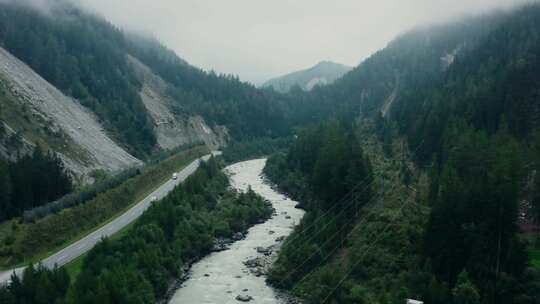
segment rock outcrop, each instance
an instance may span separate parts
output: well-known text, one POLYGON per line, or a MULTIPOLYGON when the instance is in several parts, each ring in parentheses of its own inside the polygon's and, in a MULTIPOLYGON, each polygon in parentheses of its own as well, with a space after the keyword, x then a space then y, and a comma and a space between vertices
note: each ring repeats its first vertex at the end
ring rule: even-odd
POLYGON ((181 101, 176 101, 169 95, 167 91, 169 84, 160 77, 152 72, 150 68, 145 65, 135 57, 129 56, 129 60, 137 75, 142 84, 140 95, 146 108, 154 123, 154 129, 157 137, 157 141, 160 148, 167 149, 175 148, 180 145, 203 142, 212 149, 216 149, 225 145, 229 136, 226 128, 219 126, 212 127, 208 126, 203 117, 189 113, 182 108, 181 101))
POLYGON ((1 91, 0 103, 2 107, 1 115, 3 130, 0 152, 11 159, 13 148, 7 145, 5 139, 16 134, 16 138, 23 143, 23 152, 29 152, 34 145, 39 144, 56 152, 71 172, 82 179, 87 179, 89 173, 95 170, 117 171, 132 166, 141 164, 140 160, 132 156, 110 138, 94 114, 83 106, 76 100, 65 95, 21 61, 4 49, 0 47, 0 87, 1 91))

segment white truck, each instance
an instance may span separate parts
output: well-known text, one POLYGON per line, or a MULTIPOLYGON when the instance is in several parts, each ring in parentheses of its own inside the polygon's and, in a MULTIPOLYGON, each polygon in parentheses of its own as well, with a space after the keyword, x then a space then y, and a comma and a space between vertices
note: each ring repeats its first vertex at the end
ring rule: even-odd
POLYGON ((179 177, 178 176, 177 173, 173 173, 172 175, 172 179, 175 180, 179 177))

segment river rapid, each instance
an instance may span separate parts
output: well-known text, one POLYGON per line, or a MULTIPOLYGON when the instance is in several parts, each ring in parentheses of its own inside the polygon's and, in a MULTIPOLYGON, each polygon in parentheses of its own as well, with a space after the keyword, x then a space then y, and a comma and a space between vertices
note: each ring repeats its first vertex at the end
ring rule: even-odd
POLYGON ((229 249, 218 252, 214 252, 192 266, 189 277, 174 294, 169 303, 174 304, 226 304, 241 303, 238 298, 243 298, 244 301, 250 299, 249 303, 274 304, 283 304, 288 302, 286 296, 266 284, 265 280, 264 269, 275 259, 276 253, 283 239, 291 233, 295 225, 299 223, 304 213, 302 210, 295 208, 296 202, 275 191, 263 180, 262 171, 266 162, 265 158, 237 163, 226 167, 225 171, 230 178, 230 185, 239 191, 246 191, 249 186, 259 195, 271 202, 276 212, 272 218, 249 229, 245 238, 231 244, 229 249))

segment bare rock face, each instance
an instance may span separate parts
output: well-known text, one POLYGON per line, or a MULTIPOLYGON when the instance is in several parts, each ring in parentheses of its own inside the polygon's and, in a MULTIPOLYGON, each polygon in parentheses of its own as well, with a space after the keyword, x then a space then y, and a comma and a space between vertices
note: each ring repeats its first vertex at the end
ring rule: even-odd
POLYGON ((212 149, 216 149, 225 145, 228 140, 229 136, 226 128, 222 126, 214 126, 213 128, 207 125, 203 117, 189 114, 181 108, 181 104, 173 100, 167 92, 168 83, 152 72, 150 68, 145 65, 135 57, 130 56, 129 60, 136 73, 139 80, 143 83, 140 94, 144 104, 154 123, 154 129, 156 134, 159 147, 166 149, 174 148, 180 145, 199 142, 203 142, 212 149))
MULTIPOLYGON (((65 95, 26 65, 4 49, 0 47, 0 79, 1 87, 11 98, 11 108, 6 106, 2 111, 10 111, 7 115, 21 119, 11 119, 10 123, 3 121, 4 128, 19 134, 27 150, 37 143, 52 149, 56 152, 71 172, 83 179, 92 171, 98 169, 109 171, 116 171, 129 167, 141 164, 140 160, 132 156, 112 140, 92 112, 85 108, 76 100, 65 95), (17 117, 23 115, 19 109, 24 109, 24 117, 17 117)), ((4 154, 8 153, 9 147, 3 146, 4 154)))

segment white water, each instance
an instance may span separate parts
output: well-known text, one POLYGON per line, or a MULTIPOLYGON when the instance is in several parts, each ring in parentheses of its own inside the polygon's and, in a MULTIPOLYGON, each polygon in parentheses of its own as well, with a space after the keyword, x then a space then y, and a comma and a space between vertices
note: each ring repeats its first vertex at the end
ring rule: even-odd
POLYGON ((230 176, 231 185, 241 191, 246 191, 249 185, 257 193, 271 202, 276 211, 276 215, 264 223, 256 225, 249 230, 246 238, 231 245, 230 249, 211 254, 192 266, 190 278, 176 292, 169 303, 176 304, 194 304, 213 303, 226 304, 241 303, 235 299, 238 295, 249 295, 254 299, 249 303, 280 304, 285 302, 276 291, 266 284, 264 276, 256 277, 242 262, 263 255, 257 252, 256 247, 266 247, 279 243, 275 240, 281 236, 288 236, 292 231, 294 225, 298 223, 303 215, 303 211, 294 207, 297 203, 272 190, 269 185, 265 184, 261 176, 266 160, 260 159, 233 164, 225 169, 230 176), (270 235, 269 231, 276 232, 270 235))

